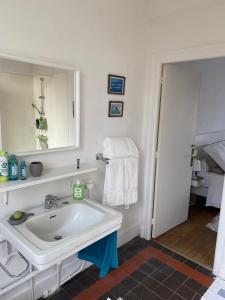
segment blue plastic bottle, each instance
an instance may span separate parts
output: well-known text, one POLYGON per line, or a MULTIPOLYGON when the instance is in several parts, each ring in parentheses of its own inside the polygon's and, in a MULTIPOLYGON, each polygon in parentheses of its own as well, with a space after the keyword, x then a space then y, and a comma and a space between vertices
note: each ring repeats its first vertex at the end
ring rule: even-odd
POLYGON ((20 164, 20 179, 22 180, 26 180, 27 178, 27 167, 25 161, 21 161, 20 164))
POLYGON ((8 179, 12 181, 13 180, 18 180, 19 178, 19 170, 18 161, 15 155, 10 155, 8 162, 8 179))

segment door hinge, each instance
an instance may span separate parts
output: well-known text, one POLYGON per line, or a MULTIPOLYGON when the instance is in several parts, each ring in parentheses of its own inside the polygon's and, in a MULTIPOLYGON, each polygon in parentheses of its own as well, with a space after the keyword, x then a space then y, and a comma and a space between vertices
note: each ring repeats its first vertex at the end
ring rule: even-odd
POLYGON ((162 85, 164 81, 164 77, 162 75, 161 80, 161 85, 162 85))
POLYGON ((153 230, 154 222, 154 218, 152 219, 151 230, 151 237, 152 239, 153 230))
POLYGON ((158 159, 158 151, 156 151, 155 156, 156 159, 158 159))

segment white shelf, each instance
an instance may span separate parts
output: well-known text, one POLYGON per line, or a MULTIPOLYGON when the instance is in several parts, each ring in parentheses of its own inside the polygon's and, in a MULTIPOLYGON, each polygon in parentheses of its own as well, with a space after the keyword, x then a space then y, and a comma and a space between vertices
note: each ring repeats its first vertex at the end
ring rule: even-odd
POLYGON ((0 193, 7 192, 19 189, 30 187, 32 186, 41 184, 54 181, 71 177, 80 175, 97 171, 97 167, 86 164, 82 164, 79 170, 77 170, 75 165, 71 166, 58 167, 58 168, 44 170, 43 175, 39 177, 30 177, 26 180, 9 181, 6 183, 0 183, 0 193))

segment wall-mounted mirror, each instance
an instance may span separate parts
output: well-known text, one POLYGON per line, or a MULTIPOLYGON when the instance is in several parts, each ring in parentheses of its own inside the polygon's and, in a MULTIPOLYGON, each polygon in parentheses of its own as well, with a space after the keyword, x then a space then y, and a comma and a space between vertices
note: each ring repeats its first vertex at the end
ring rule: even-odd
POLYGON ((73 69, 30 62, 22 60, 0 57, 0 148, 10 153, 14 153, 24 155, 56 150, 63 148, 79 147, 79 72, 74 71, 73 69))

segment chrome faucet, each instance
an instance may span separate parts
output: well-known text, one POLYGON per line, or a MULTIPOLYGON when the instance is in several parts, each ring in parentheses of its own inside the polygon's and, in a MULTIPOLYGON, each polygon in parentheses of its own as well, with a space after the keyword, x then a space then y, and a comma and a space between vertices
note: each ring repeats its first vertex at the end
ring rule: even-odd
POLYGON ((59 199, 59 198, 53 195, 46 195, 45 200, 45 209, 51 209, 53 207, 57 207, 57 202, 59 199))

